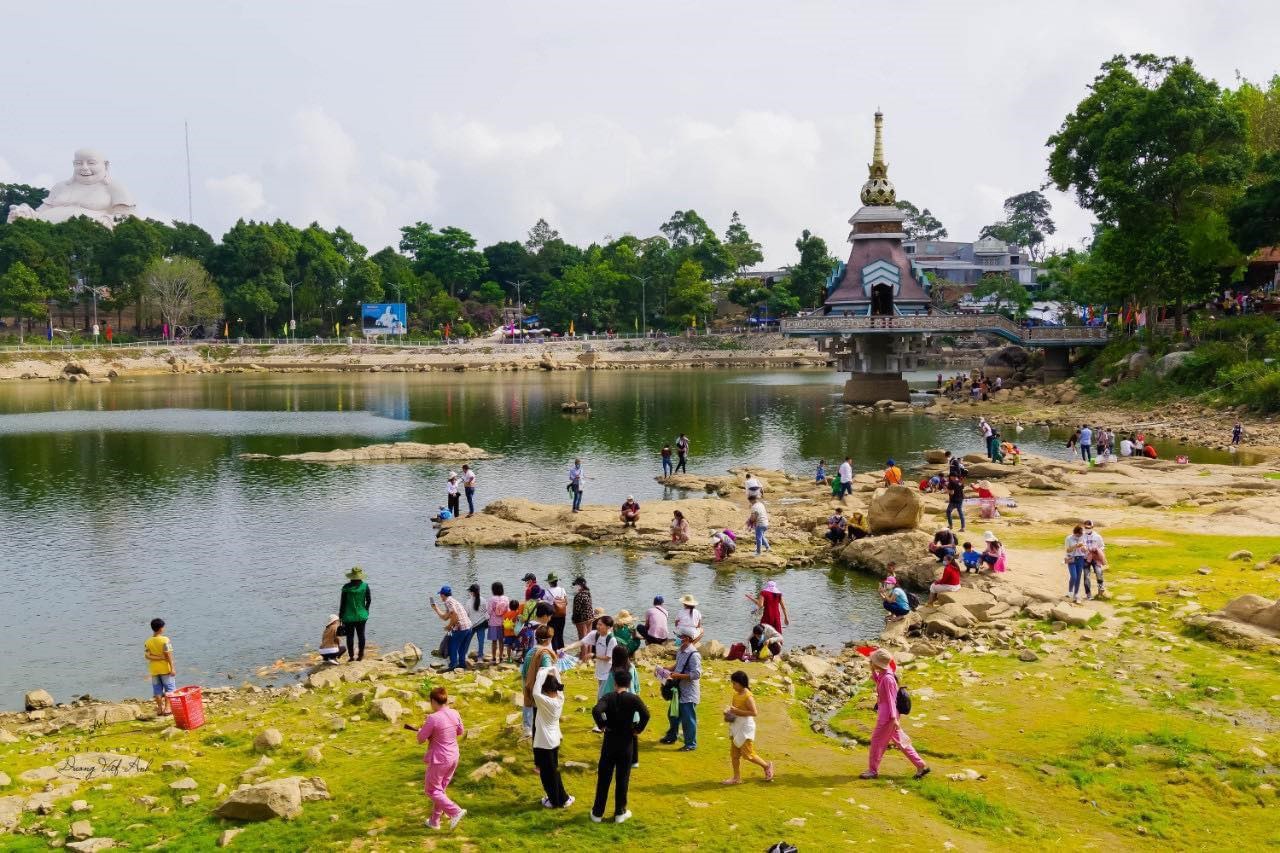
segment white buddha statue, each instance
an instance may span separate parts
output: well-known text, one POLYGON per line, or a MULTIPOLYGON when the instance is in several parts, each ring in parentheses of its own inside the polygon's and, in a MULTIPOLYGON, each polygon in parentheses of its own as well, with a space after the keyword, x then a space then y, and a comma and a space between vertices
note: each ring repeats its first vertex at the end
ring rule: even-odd
POLYGON ((23 218, 32 218, 52 222, 63 222, 78 216, 86 216, 110 228, 123 219, 135 214, 136 206, 125 188, 109 176, 109 162, 90 148, 75 151, 72 178, 55 184, 39 208, 34 209, 25 204, 11 207, 8 218, 10 222, 23 218))

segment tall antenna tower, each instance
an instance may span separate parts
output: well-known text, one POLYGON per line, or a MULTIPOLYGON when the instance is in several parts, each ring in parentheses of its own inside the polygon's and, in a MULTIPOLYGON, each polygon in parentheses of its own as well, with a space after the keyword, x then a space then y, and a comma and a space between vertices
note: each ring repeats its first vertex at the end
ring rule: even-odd
POLYGON ((188 122, 184 119, 184 137, 186 156, 187 182, 188 198, 188 222, 194 224, 193 216, 191 167, 189 137, 189 127, 188 122))

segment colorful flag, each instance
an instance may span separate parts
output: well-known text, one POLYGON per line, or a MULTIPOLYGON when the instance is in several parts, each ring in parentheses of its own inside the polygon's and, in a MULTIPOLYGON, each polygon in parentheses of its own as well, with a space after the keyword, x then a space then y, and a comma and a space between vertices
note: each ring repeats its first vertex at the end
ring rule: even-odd
POLYGON ((53 331, 52 320, 50 316, 47 325, 47 340, 51 343, 53 339, 53 331))

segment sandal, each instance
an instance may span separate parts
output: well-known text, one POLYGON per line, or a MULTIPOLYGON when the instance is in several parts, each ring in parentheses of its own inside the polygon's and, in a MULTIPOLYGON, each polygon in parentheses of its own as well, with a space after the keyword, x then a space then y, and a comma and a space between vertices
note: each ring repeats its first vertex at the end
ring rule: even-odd
POLYGON ((774 779, 774 766, 773 762, 769 762, 765 769, 765 782, 772 782, 774 779))
POLYGON ((878 773, 873 772, 868 770, 861 773, 858 778, 865 780, 872 780, 878 778, 878 773))
POLYGON ((925 767, 918 769, 916 773, 912 776, 914 780, 921 780, 931 772, 931 768, 929 766, 925 766, 925 767))

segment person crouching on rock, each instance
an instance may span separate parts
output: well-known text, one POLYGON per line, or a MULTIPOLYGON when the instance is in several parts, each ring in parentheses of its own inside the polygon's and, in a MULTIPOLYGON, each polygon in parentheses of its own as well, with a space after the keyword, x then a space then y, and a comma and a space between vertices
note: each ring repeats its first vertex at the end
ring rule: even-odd
POLYGON ((713 532, 711 539, 711 543, 713 547, 713 562, 722 562, 734 553, 736 549, 736 535, 729 529, 713 532))
POLYGON ((626 501, 622 504, 620 512, 620 519, 625 527, 629 526, 635 528, 637 522, 639 517, 640 507, 632 495, 628 495, 626 501))
POLYGON ((684 544, 688 542, 689 536, 689 525, 683 514, 680 510, 674 510, 672 520, 670 524, 670 541, 674 544, 684 544))
POLYGON ((946 557, 941 577, 938 581, 930 585, 930 596, 927 603, 931 605, 935 604, 939 594, 958 590, 962 587, 960 570, 953 553, 946 557))
POLYGON ((322 635, 322 639, 318 651, 325 663, 338 665, 340 656, 347 650, 342 646, 339 636, 342 626, 338 615, 332 613, 322 635))
POLYGON ((905 591, 898 584, 896 577, 891 574, 881 584, 879 592, 882 599, 882 605, 888 613, 887 620, 892 621, 899 621, 910 613, 910 604, 905 591))

